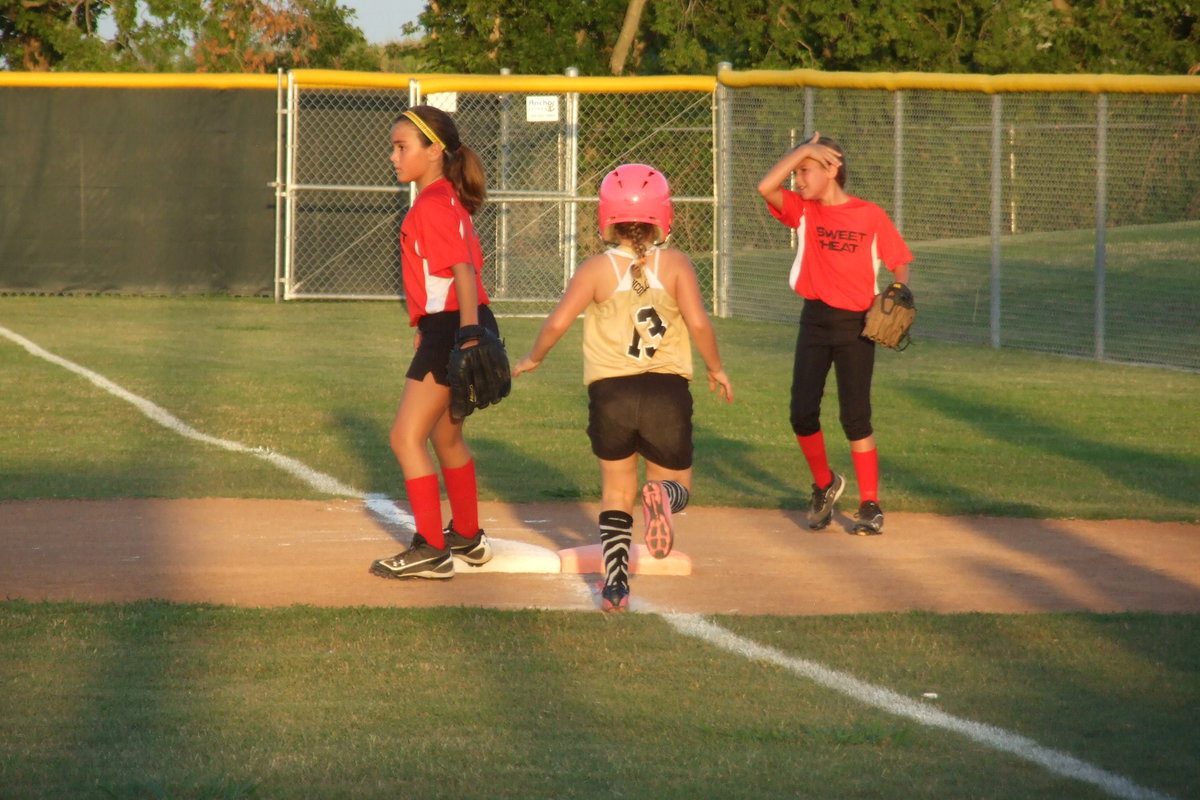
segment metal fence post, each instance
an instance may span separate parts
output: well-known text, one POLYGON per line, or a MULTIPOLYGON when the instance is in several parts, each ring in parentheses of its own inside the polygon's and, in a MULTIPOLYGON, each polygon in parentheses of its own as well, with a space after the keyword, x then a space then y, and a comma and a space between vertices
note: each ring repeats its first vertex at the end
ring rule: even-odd
MULTIPOLYGON (((498 292, 499 296, 505 296, 508 290, 509 248, 509 202, 500 201, 497 224, 498 292)), ((499 96, 500 108, 500 157, 499 174, 501 191, 506 191, 509 187, 511 123, 511 97, 507 92, 499 96)), ((501 68, 500 75, 510 75, 512 71, 508 68, 501 68)))
POLYGON ((1095 253, 1095 295, 1094 342, 1096 359, 1101 360, 1105 357, 1106 289, 1106 232, 1107 210, 1107 142, 1108 108, 1107 94, 1101 93, 1097 95, 1096 168, 1095 253))
POLYGON ((992 102, 991 148, 992 152, 991 175, 991 211, 990 320, 991 347, 999 348, 1001 344, 1001 247, 1002 199, 1002 102, 1000 94, 993 94, 992 102))
MULTIPOLYGON (((566 131, 567 144, 566 155, 568 160, 566 171, 567 214, 565 230, 566 239, 564 251, 565 265, 565 276, 564 287, 574 273, 578 258, 578 234, 577 204, 579 176, 579 93, 571 92, 566 95, 567 116, 566 131)), ((568 67, 565 73, 567 77, 576 78, 580 75, 577 67, 568 67)))
MULTIPOLYGON (((421 100, 420 80, 412 77, 409 81, 409 97, 408 102, 409 108, 420 104, 421 100)), ((418 193, 415 182, 409 182, 409 208, 415 203, 418 193)))
POLYGON ((815 89, 811 86, 806 86, 803 91, 804 121, 805 139, 810 139, 814 131, 815 123, 815 89))
POLYGON ((282 299, 283 277, 282 249, 283 245, 284 207, 286 192, 284 186, 284 145, 285 121, 288 115, 285 91, 286 73, 281 69, 277 72, 276 147, 276 169, 273 187, 275 196, 275 234, 273 291, 274 301, 278 303, 282 299))
POLYGON ((894 144, 893 157, 894 179, 893 218, 897 229, 903 234, 904 228, 904 206, 903 199, 904 177, 904 90, 896 90, 894 94, 894 144))
POLYGON ((284 299, 290 299, 294 278, 294 269, 295 201, 295 191, 293 187, 295 183, 296 139, 296 128, 298 109, 298 88, 290 73, 287 85, 287 102, 288 112, 286 122, 285 145, 285 204, 283 256, 284 299))
POLYGON ((730 301, 733 232, 732 161, 730 150, 732 109, 729 89, 719 79, 721 71, 732 69, 732 63, 722 61, 717 68, 718 79, 715 87, 716 127, 714 134, 714 221, 717 256, 714 260, 714 289, 713 310, 716 317, 727 317, 731 316, 730 301))

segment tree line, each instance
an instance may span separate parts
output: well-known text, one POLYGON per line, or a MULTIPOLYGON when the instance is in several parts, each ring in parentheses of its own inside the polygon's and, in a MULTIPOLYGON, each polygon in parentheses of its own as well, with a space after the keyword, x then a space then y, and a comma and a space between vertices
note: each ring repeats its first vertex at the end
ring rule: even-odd
POLYGON ((303 66, 375 70, 381 67, 380 55, 369 47, 361 30, 353 25, 353 12, 333 0, 0 0, 0 57, 8 70, 260 73, 303 66))
POLYGON ((909 71, 966 73, 1079 73, 1194 74, 1200 71, 1200 7, 1192 0, 789 0, 441 0, 428 0, 416 24, 406 26, 390 44, 370 45, 354 22, 354 12, 334 0, 0 0, 0 62, 12 70, 260 72, 300 67, 377 71, 495 73, 504 67, 520 74, 559 74, 573 66, 583 75, 712 74, 721 61, 740 69, 818 69, 830 71, 909 71))

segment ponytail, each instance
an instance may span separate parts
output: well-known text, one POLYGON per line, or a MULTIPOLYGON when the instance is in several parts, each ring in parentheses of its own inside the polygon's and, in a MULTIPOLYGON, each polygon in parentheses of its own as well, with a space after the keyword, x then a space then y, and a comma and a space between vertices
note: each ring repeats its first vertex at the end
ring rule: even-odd
POLYGON ((443 157, 444 173, 455 189, 460 200, 469 213, 474 214, 484 201, 486 196, 486 179, 482 162, 477 153, 468 146, 460 144, 454 152, 446 151, 443 157))
POLYGON ((644 258, 650 244, 654 243, 658 232, 656 226, 649 223, 629 221, 616 223, 612 226, 615 236, 620 239, 628 240, 635 253, 637 263, 641 262, 644 258))

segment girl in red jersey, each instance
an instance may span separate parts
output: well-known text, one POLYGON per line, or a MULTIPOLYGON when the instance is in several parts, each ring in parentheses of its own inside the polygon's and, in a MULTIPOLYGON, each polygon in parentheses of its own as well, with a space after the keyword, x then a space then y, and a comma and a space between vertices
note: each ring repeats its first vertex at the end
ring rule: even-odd
POLYGON ((866 312, 875 297, 879 264, 888 268, 897 282, 908 284, 911 252, 885 212, 877 205, 845 193, 846 170, 843 151, 836 142, 818 134, 780 159, 757 185, 772 214, 784 224, 798 230, 798 250, 788 279, 793 289, 805 298, 795 352, 791 404, 791 423, 814 480, 808 519, 809 528, 819 530, 827 526, 846 483, 829 465, 820 424, 821 401, 830 366, 836 371, 841 424, 849 443, 860 494, 860 504, 851 533, 869 536, 883 532, 883 514, 878 501, 878 456, 871 419, 870 393, 876 344, 861 336, 866 312), (794 174, 796 191, 782 186, 794 174))
POLYGON ((479 155, 461 143, 455 123, 446 112, 424 104, 406 110, 394 120, 390 134, 392 150, 390 159, 400 183, 414 182, 419 194, 401 224, 400 239, 403 282, 411 327, 417 327, 415 350, 390 436, 390 445, 400 464, 417 531, 408 550, 372 563, 371 572, 382 577, 445 579, 454 577, 454 557, 476 567, 491 559, 491 546, 479 525, 475 463, 463 435, 463 420, 452 418, 446 365, 456 340, 467 346, 480 335, 480 326, 500 333, 481 279, 482 255, 471 217, 484 201, 486 183, 479 155), (453 518, 443 530, 438 474, 426 444, 433 444, 453 518))

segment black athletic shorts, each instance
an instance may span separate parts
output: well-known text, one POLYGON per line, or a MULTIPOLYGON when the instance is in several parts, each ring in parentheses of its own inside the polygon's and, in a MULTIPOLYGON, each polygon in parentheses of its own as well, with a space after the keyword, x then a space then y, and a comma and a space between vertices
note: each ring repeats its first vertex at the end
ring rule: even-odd
MULTIPOLYGON (((418 328, 421 334, 421 341, 406 374, 407 378, 421 382, 428 374, 433 373, 436 383, 449 386, 447 371, 449 357, 454 345, 456 333, 460 326, 460 313, 456 310, 429 314, 418 319, 418 328)), ((480 305, 478 312, 479 324, 499 335, 499 328, 495 317, 488 305, 480 305)))
POLYGON ((602 379, 589 384, 589 421, 587 432, 592 444, 593 453, 602 460, 622 460, 636 453, 648 461, 668 469, 681 470, 690 468, 693 462, 692 425, 693 402, 688 380, 679 375, 649 372, 636 375, 602 379))

